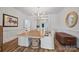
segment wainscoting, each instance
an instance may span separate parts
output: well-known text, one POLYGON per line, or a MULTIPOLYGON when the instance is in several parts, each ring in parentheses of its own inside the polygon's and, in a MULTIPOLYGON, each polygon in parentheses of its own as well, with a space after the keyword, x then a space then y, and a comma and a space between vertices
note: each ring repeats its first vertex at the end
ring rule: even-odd
POLYGON ((3 28, 4 27, 0 26, 0 51, 2 51, 2 47, 3 41, 3 28))
POLYGON ((18 46, 18 39, 17 38, 13 40, 5 43, 3 45, 3 52, 14 51, 18 46))

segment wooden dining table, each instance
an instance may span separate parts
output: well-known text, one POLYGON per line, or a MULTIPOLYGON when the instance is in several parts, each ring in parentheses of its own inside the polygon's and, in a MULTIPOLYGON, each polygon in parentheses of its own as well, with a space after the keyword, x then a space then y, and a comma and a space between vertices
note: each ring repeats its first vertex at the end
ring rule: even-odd
POLYGON ((36 30, 32 30, 30 31, 26 31, 18 35, 21 36, 26 36, 30 38, 40 38, 44 36, 44 32, 36 30))

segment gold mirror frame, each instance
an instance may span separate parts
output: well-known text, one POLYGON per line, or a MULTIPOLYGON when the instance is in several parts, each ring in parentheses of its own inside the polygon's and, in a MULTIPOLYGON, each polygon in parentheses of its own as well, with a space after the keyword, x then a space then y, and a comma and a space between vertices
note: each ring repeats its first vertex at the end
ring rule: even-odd
POLYGON ((66 21, 66 25, 71 28, 72 27, 74 27, 77 23, 78 18, 78 14, 74 11, 73 11, 69 13, 68 13, 65 20, 66 21))

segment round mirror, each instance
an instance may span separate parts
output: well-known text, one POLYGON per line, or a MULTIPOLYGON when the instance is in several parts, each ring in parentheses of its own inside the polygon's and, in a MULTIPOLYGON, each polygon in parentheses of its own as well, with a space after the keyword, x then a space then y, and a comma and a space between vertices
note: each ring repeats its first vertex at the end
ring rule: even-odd
POLYGON ((78 16, 76 12, 75 11, 71 11, 73 12, 68 13, 65 20, 66 20, 66 22, 67 26, 72 27, 73 27, 77 24, 78 16))

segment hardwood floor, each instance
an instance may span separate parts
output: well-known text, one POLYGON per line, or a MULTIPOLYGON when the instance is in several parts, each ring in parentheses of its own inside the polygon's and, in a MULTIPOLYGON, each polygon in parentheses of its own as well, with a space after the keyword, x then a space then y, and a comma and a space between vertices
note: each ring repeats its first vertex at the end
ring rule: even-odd
POLYGON ((17 38, 15 39, 10 41, 3 44, 3 50, 4 52, 8 51, 12 51, 16 49, 18 46, 18 39, 17 38))
POLYGON ((63 51, 59 51, 58 49, 52 50, 39 48, 40 49, 36 48, 30 48, 22 47, 18 47, 14 50, 10 50, 6 52, 79 52, 79 49, 75 48, 67 48, 63 51))
POLYGON ((6 52, 79 52, 79 49, 77 48, 72 48, 68 47, 70 48, 61 47, 61 46, 58 41, 55 41, 55 49, 53 50, 40 48, 35 48, 27 47, 29 48, 19 46, 15 49, 11 49, 7 51, 3 51, 6 52))
POLYGON ((13 40, 4 44, 3 47, 3 52, 79 52, 79 49, 77 48, 67 47, 61 46, 61 44, 57 41, 55 41, 55 49, 53 50, 40 48, 35 48, 27 47, 29 48, 18 46, 18 44, 17 39, 13 40))
POLYGON ((55 52, 55 50, 44 49, 40 48, 27 48, 23 47, 19 47, 17 48, 12 52, 55 52))

